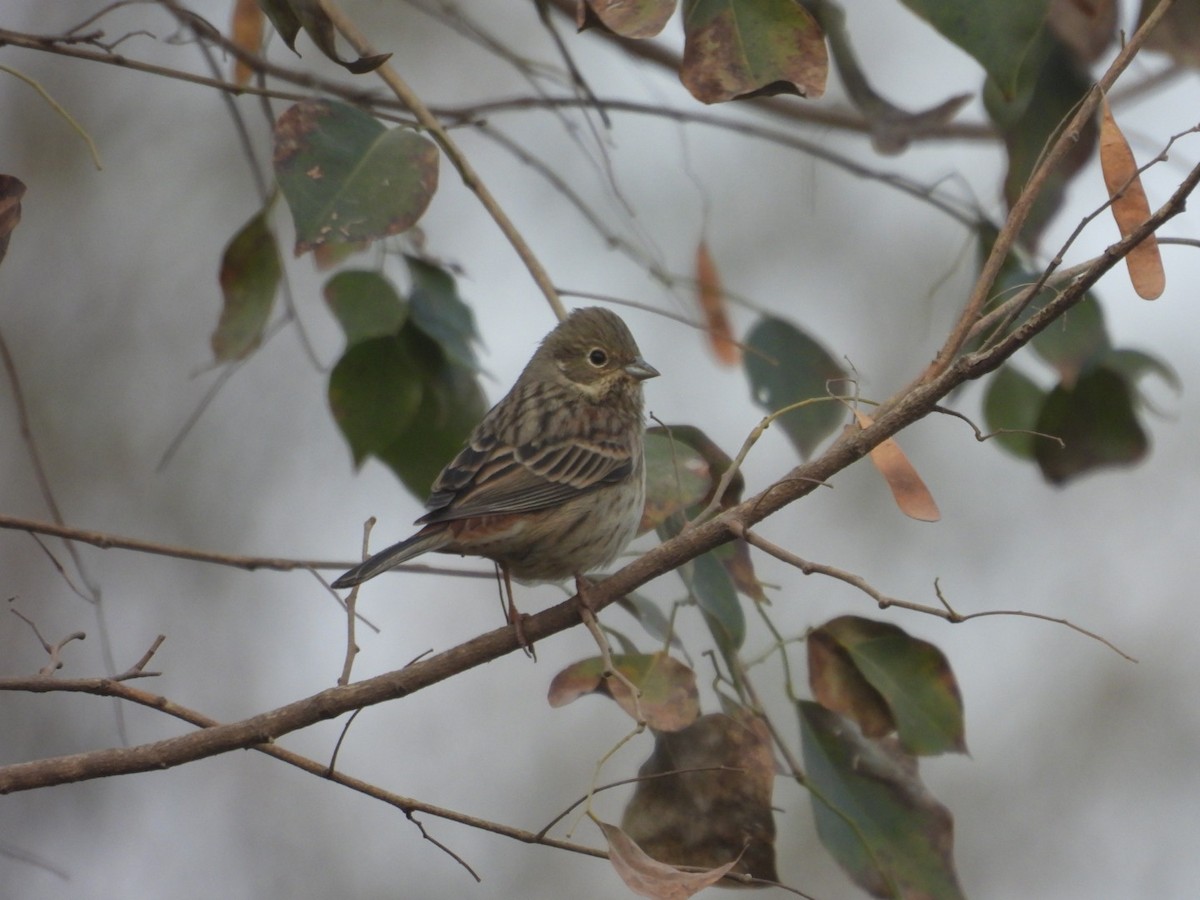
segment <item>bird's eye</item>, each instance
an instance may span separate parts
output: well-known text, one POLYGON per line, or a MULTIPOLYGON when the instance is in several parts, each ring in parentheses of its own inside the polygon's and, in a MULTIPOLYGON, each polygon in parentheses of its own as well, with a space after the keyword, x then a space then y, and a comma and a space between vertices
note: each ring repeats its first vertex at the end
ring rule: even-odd
POLYGON ((606 351, 601 348, 597 347, 590 350, 587 358, 590 364, 597 368, 603 367, 608 361, 608 355, 606 351))

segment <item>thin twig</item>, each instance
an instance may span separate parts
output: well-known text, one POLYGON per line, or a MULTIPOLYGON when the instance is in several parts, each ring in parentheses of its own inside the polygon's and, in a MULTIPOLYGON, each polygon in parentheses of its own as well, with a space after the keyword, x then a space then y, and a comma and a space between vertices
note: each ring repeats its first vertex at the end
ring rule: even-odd
MULTIPOLYGON (((253 571, 263 569, 284 572, 303 570, 346 570, 357 563, 348 561, 327 561, 225 554, 175 545, 164 544, 118 535, 0 514, 0 528, 57 537, 69 542, 83 543, 106 549, 119 549, 253 571)), ((459 569, 421 564, 403 564, 393 570, 426 575, 450 575, 472 578, 494 578, 490 571, 459 569)))
POLYGON ((1022 188, 994 242, 963 310, 935 359, 919 380, 928 381, 947 370, 964 345, 971 330, 989 298, 992 288, 1032 209, 1050 176, 1075 143, 1077 136, 1094 113, 1102 93, 1108 90, 1133 59, 1148 35, 1170 8, 1173 0, 1161 0, 1113 61, 1095 87, 1087 93, 1057 139, 1049 148, 1022 188))
POLYGON ((11 612, 31 627, 42 648, 50 658, 49 662, 38 671, 38 675, 43 676, 51 675, 62 667, 61 651, 64 646, 72 641, 86 639, 86 633, 77 631, 70 634, 53 644, 49 643, 42 635, 34 621, 14 608, 9 608, 11 612))
MULTIPOLYGON (((567 312, 556 292, 551 279, 529 245, 444 127, 389 63, 385 62, 375 71, 395 95, 415 116, 422 127, 427 130, 458 172, 467 188, 473 193, 498 226, 528 270, 532 278, 544 295, 558 319, 566 319, 567 312)), ((317 0, 337 30, 361 56, 375 56, 377 52, 371 43, 334 0, 317 0)))
POLYGON ((23 81, 36 91, 51 108, 77 133, 87 146, 96 170, 103 170, 97 146, 91 136, 68 111, 51 96, 39 82, 10 67, 0 64, 0 70, 9 74, 23 81))
POLYGON ((938 607, 900 599, 884 594, 859 575, 831 566, 806 560, 751 531, 742 529, 740 534, 747 542, 774 557, 796 568, 805 575, 820 574, 850 585, 873 599, 881 609, 896 607, 935 616, 954 624, 985 616, 1016 616, 1036 619, 1065 626, 1104 645, 1128 661, 1137 662, 1136 658, 1122 650, 1109 640, 1096 633, 1075 624, 1066 619, 1023 610, 992 610, 968 614, 959 614, 942 599, 942 606, 938 607))
MULTIPOLYGON (((357 645, 355 632, 356 622, 355 610, 358 592, 357 583, 343 602, 347 615, 347 644, 343 668, 337 682, 341 686, 349 683, 353 662, 360 649, 357 645)), ((362 542, 362 560, 368 559, 369 555, 370 534, 376 522, 375 517, 370 517, 364 522, 362 542)))

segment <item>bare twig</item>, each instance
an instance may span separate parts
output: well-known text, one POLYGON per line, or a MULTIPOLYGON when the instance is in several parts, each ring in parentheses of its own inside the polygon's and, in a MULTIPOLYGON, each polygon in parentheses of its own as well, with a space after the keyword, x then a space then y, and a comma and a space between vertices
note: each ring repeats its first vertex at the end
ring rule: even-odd
MULTIPOLYGON (((397 97, 415 116, 422 127, 427 130, 458 172, 464 183, 474 194, 501 230, 560 320, 565 319, 567 314, 549 276, 520 232, 509 218, 453 139, 416 93, 412 91, 391 65, 386 62, 375 71, 397 97)), ((317 0, 337 30, 361 56, 373 56, 377 52, 365 36, 334 0, 317 0)))
POLYGON ((1136 658, 1123 651, 1109 640, 1098 634, 1075 624, 1066 619, 1024 610, 991 610, 963 615, 957 612, 946 602, 939 588, 937 594, 942 606, 933 606, 900 599, 884 594, 859 575, 828 565, 805 560, 755 533, 744 529, 741 534, 747 542, 774 557, 796 568, 805 575, 820 574, 850 585, 873 599, 881 609, 895 607, 935 616, 955 624, 986 616, 1014 616, 1032 618, 1065 626, 1104 645, 1128 661, 1137 662, 1136 658))
MULTIPOLYGON (((323 779, 331 781, 397 808, 418 825, 410 816, 418 812, 530 844, 537 844, 595 857, 606 858, 608 854, 604 851, 565 841, 466 814, 391 792, 365 781, 339 772, 315 760, 285 749, 273 743, 258 743, 248 747, 323 779)), ((220 728, 218 721, 168 699, 108 678, 54 679, 34 676, 22 678, 0 678, 0 691, 23 691, 39 693, 63 692, 82 693, 115 698, 158 710, 202 729, 220 728)), ((474 877, 478 877, 457 854, 447 851, 450 856, 466 868, 474 877)), ((446 849, 439 841, 432 841, 439 847, 446 849)))
POLYGON ((159 634, 140 659, 132 666, 124 672, 114 677, 113 681, 123 681, 138 678, 159 676, 159 672, 145 672, 144 669, 165 640, 165 635, 159 634))
POLYGON ((1035 201, 1041 194, 1047 180, 1075 143, 1086 122, 1094 113, 1102 93, 1108 90, 1133 59, 1148 35, 1166 13, 1173 0, 1161 0, 1117 55, 1095 87, 1087 93, 1057 139, 1050 146, 1039 164, 1030 175, 995 240, 964 308, 950 334, 931 365, 921 377, 921 381, 928 381, 946 371, 964 345, 971 330, 988 300, 993 286, 1029 215, 1035 201))
MULTIPOLYGON (((344 604, 347 615, 347 644, 343 668, 337 682, 341 686, 349 683, 353 662, 360 649, 357 645, 355 632, 356 620, 355 610, 358 592, 358 586, 356 584, 345 599, 344 604)), ((369 556, 369 544, 371 532, 376 522, 375 517, 370 517, 364 522, 362 544, 362 557, 365 561, 369 556)))
MULTIPOLYGON (((253 571, 262 569, 286 572, 301 570, 346 570, 357 563, 347 561, 320 561, 226 554, 160 543, 40 521, 0 515, 0 528, 58 537, 70 542, 85 543, 105 549, 119 549, 253 571)), ((458 569, 420 564, 404 564, 393 570, 428 575, 451 575, 473 578, 494 578, 490 571, 458 569)))
POLYGON ((41 676, 48 676, 62 668, 61 651, 64 646, 74 640, 85 640, 86 633, 78 631, 70 634, 53 644, 49 643, 41 634, 36 624, 31 619, 15 609, 9 609, 13 614, 30 626, 43 649, 50 657, 50 661, 37 672, 41 676))
POLYGON ((51 96, 39 82, 12 68, 4 65, 0 65, 0 70, 9 74, 23 81, 36 91, 43 99, 59 116, 65 120, 69 127, 77 133, 87 146, 97 171, 103 169, 98 150, 91 136, 68 111, 51 96))

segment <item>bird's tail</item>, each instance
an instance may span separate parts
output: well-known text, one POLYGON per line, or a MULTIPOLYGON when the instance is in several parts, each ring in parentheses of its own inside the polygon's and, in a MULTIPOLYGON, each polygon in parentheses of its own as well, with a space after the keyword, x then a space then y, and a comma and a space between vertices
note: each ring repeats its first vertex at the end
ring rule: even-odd
POLYGON ((445 527, 430 527, 423 529, 412 536, 373 555, 362 563, 346 572, 333 582, 332 586, 336 589, 351 587, 367 580, 405 561, 424 553, 438 550, 445 546, 452 538, 445 527))

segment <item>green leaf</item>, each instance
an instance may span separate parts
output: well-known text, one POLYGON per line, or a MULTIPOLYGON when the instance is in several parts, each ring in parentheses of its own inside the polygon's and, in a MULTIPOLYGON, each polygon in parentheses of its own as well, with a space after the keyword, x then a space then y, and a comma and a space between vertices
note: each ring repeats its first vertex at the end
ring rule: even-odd
POLYGON ((1131 390, 1121 375, 1101 365, 1082 375, 1072 387, 1059 386, 1048 395, 1036 425, 1036 430, 1060 437, 1066 444, 1062 447, 1050 441, 1039 441, 1035 446, 1035 457, 1045 478, 1052 483, 1060 485, 1096 468, 1130 465, 1142 459, 1148 450, 1148 440, 1136 417, 1131 390))
POLYGON ((656 601, 638 592, 630 592, 617 600, 617 604, 637 620, 649 636, 661 643, 669 641, 672 646, 681 647, 682 645, 677 635, 673 631, 673 623, 662 611, 656 601))
POLYGON ((274 129, 274 163, 277 179, 292 212, 296 233, 296 256, 328 241, 345 242, 376 240, 409 229, 424 212, 437 186, 438 152, 433 143, 410 129, 401 127, 387 129, 373 117, 351 106, 326 99, 297 103, 282 114, 274 129))
POLYGON ((401 337, 394 335, 361 341, 348 348, 331 373, 328 395, 334 417, 349 443, 356 466, 361 464, 369 454, 379 456, 403 434, 416 413, 422 398, 422 374, 401 337))
POLYGON ((797 0, 686 0, 683 7, 685 43, 680 78, 696 99, 709 103, 784 93, 816 98, 823 94, 828 67, 828 59, 822 32, 812 15, 797 0))
POLYGON ((936 30, 971 56, 981 65, 1005 96, 1011 97, 1017 93, 1020 79, 1034 76, 1041 67, 1043 48, 1040 40, 1050 0, 902 0, 907 7, 930 23, 936 30))
POLYGON ((488 408, 485 394, 473 373, 447 360, 433 341, 414 327, 411 320, 401 334, 420 361, 422 373, 420 402, 406 426, 377 456, 394 471, 412 494, 423 501, 428 496, 431 485, 441 470, 461 448, 488 408))
POLYGON ((259 345, 272 308, 281 273, 281 265, 275 238, 267 222, 267 214, 264 209, 250 219, 227 245, 222 257, 219 280, 224 300, 220 319, 210 341, 215 358, 221 362, 245 358, 259 345))
POLYGON ((830 395, 830 383, 846 379, 845 372, 829 353, 814 339, 785 321, 771 317, 763 317, 746 338, 747 349, 744 362, 754 401, 767 412, 774 412, 801 401, 812 400, 818 401, 786 413, 778 420, 803 459, 807 458, 823 440, 835 431, 843 421, 844 408, 835 401, 822 401, 830 395))
POLYGON ((258 0, 259 6, 271 21, 273 26, 288 48, 295 52, 295 39, 299 32, 301 27, 299 19, 288 0, 258 0))
POLYGON ((953 862, 953 823, 951 813, 930 794, 917 775, 915 759, 885 748, 888 744, 865 739, 854 723, 814 702, 800 701, 798 707, 806 775, 814 795, 812 802, 818 834, 823 844, 855 882, 876 897, 919 897, 934 900, 956 900, 963 897, 953 862))
POLYGON ((701 503, 714 489, 717 478, 708 460, 687 443, 669 436, 667 432, 654 428, 647 430, 645 438, 646 486, 646 502, 639 533, 659 527, 670 517, 701 503))
POLYGON ((363 74, 374 70, 388 60, 392 54, 381 54, 349 60, 341 58, 337 52, 335 42, 335 31, 332 22, 317 0, 258 0, 259 4, 289 48, 296 52, 295 39, 301 26, 324 55, 354 74, 363 74))
MULTIPOLYGON (((993 93, 985 92, 985 104, 991 117, 1003 134, 1008 154, 1008 166, 1004 186, 1004 196, 1011 209, 1045 150, 1091 86, 1090 77, 1079 69, 1066 49, 1056 44, 1040 71, 1025 105, 1017 107, 1007 105, 993 93)), ((1060 207, 1068 183, 1093 156, 1098 139, 1098 127, 1094 118, 1085 122, 1071 149, 1050 174, 1032 208, 1022 233, 1024 240, 1031 245, 1060 207)))
POLYGON ((714 552, 710 551, 695 559, 690 566, 690 588, 719 647, 727 658, 741 647, 745 640, 746 628, 745 616, 731 577, 714 552))
MULTIPOLYGON (((1032 338, 1030 344, 1035 352, 1055 369, 1064 383, 1072 384, 1085 369, 1089 368, 1112 348, 1102 308, 1094 296, 1090 295, 1032 338)), ((1039 302, 1034 308, 1041 308, 1039 302)))
POLYGON ((473 313, 458 295, 453 277, 443 269, 412 256, 405 256, 412 282, 409 301, 413 324, 439 344, 450 360, 476 372, 480 367, 472 344, 478 340, 473 313))
POLYGON ((1050 442, 1048 438, 1039 437, 1033 434, 1047 394, 1030 379, 1013 366, 1006 364, 999 368, 988 384, 983 403, 985 422, 989 432, 998 432, 994 438, 1002 447, 1020 458, 1033 460, 1035 442, 1050 442))
POLYGON ((325 299, 343 329, 349 346, 374 338, 397 335, 408 317, 408 309, 390 282, 378 272, 363 270, 343 270, 328 280, 324 288, 325 299))
MULTIPOLYGON (((1088 294, 1082 302, 1073 307, 1047 328, 1032 338, 1031 345, 1036 353, 1057 370, 1061 378, 1069 382, 1111 348, 1102 308, 1094 295, 1088 294)), ((993 297, 1007 298, 1036 283, 1040 276, 1023 266, 1015 254, 1011 252, 1005 259, 992 289, 993 297)), ((1022 324, 1057 296, 1057 290, 1043 286, 1016 318, 1013 327, 1022 324)), ((990 252, 996 236, 996 230, 988 224, 979 229, 979 252, 980 266, 990 252)))
POLYGON ((1135 400, 1146 404, 1145 399, 1137 389, 1140 381, 1145 376, 1150 374, 1157 375, 1176 395, 1182 391, 1182 383, 1176 371, 1167 363, 1145 352, 1132 349, 1113 349, 1100 359, 1099 364, 1121 376, 1134 394, 1135 400))
MULTIPOLYGON (((869 685, 871 701, 878 697, 884 702, 904 751, 916 755, 931 755, 949 752, 966 752, 961 694, 948 660, 935 645, 913 637, 895 625, 854 616, 840 616, 810 632, 810 648, 814 638, 836 651, 825 656, 825 665, 813 666, 810 658, 810 684, 817 700, 835 711, 853 716, 857 703, 842 703, 843 699, 869 685)), ((881 730, 876 709, 870 717, 854 717, 868 737, 880 737, 893 729, 881 730)))

